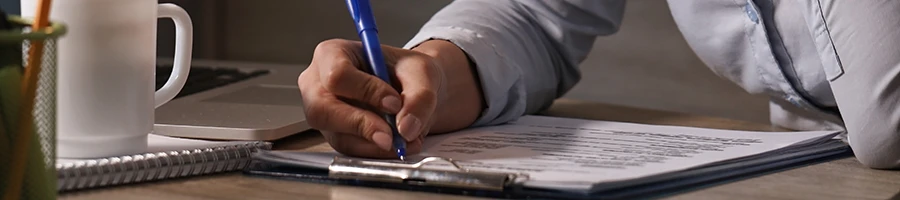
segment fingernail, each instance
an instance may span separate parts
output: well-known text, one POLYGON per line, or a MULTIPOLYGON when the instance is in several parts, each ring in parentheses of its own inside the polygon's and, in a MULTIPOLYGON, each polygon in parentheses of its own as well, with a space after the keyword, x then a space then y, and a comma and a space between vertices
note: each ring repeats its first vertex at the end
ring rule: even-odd
POLYGON ((409 141, 415 140, 421 133, 422 124, 420 120, 415 116, 410 114, 411 115, 407 115, 401 119, 399 130, 406 140, 409 141))
POLYGON ((372 139, 375 144, 381 148, 387 151, 391 151, 392 146, 392 142, 391 135, 384 132, 378 131, 373 134, 372 139))
POLYGON ((382 106, 390 112, 395 113, 399 112, 401 108, 401 102, 398 97, 392 96, 387 96, 382 99, 382 106))

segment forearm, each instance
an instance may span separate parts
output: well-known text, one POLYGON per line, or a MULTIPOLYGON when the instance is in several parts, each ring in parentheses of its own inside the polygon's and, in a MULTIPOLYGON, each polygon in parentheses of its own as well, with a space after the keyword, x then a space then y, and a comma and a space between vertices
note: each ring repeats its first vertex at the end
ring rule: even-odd
POLYGON ((477 75, 465 53, 455 45, 450 42, 442 40, 429 40, 421 44, 412 50, 421 52, 434 58, 437 65, 444 74, 444 82, 439 92, 438 103, 433 117, 434 123, 431 128, 430 133, 440 133, 449 132, 465 128, 473 124, 480 114, 483 109, 485 104, 477 75))
MULTIPOLYGON (((538 112, 551 104, 553 100, 566 92, 579 80, 578 64, 585 56, 593 43, 594 38, 599 35, 612 34, 617 28, 623 6, 623 1, 527 1, 495 0, 457 0, 436 14, 404 48, 418 47, 425 41, 440 40, 449 41, 464 53, 458 54, 469 58, 473 66, 469 68, 451 70, 455 72, 469 71, 465 75, 470 75, 481 85, 480 90, 483 101, 477 119, 469 126, 480 126, 501 124, 516 119, 522 115, 538 112)), ((457 107, 447 106, 449 113, 457 112, 457 107)), ((449 74, 447 81, 460 81, 449 74)), ((455 89, 454 83, 448 83, 450 90, 455 89)), ((451 91, 453 98, 457 98, 456 91, 451 91)), ((452 104, 464 104, 454 100, 452 104)), ((479 91, 474 89, 462 92, 479 91)))

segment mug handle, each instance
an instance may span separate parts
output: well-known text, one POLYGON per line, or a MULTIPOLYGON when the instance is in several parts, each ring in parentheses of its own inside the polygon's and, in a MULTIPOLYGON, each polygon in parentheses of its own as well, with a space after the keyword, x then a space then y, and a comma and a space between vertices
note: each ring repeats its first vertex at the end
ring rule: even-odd
POLYGON ((174 4, 167 3, 158 5, 159 18, 170 18, 174 21, 176 34, 174 65, 172 72, 168 80, 155 94, 155 109, 171 100, 181 91, 186 81, 191 66, 192 52, 192 42, 193 30, 191 18, 184 9, 174 4))

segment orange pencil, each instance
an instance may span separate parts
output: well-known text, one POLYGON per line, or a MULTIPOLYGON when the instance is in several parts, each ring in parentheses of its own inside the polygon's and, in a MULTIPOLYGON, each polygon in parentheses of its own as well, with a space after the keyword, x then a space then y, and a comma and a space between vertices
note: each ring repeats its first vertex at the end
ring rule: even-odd
MULTIPOLYGON (((13 143, 12 160, 10 179, 5 189, 4 200, 11 200, 20 198, 23 187, 26 165, 28 157, 28 149, 33 131, 33 120, 32 112, 34 105, 38 79, 41 69, 41 63, 44 50, 44 41, 40 40, 33 40, 30 44, 28 60, 22 87, 22 96, 23 100, 19 115, 19 123, 18 132, 12 133, 17 135, 13 143)), ((49 22, 49 14, 51 6, 51 0, 40 0, 37 5, 37 12, 32 27, 32 31, 39 31, 48 26, 49 22)))

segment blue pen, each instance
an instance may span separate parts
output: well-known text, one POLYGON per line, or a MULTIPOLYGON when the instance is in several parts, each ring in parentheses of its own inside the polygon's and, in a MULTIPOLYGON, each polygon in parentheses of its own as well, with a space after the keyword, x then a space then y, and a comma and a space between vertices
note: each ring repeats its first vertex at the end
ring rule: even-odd
MULTIPOLYGON (((377 33, 374 16, 371 9, 369 0, 346 0, 347 5, 353 19, 356 24, 357 31, 363 45, 367 59, 374 75, 391 85, 390 76, 384 61, 384 57, 381 48, 377 33)), ((405 156, 406 142, 399 133, 396 123, 396 116, 392 114, 384 114, 383 116, 391 128, 392 134, 392 143, 394 149, 401 160, 405 160, 405 156)))

